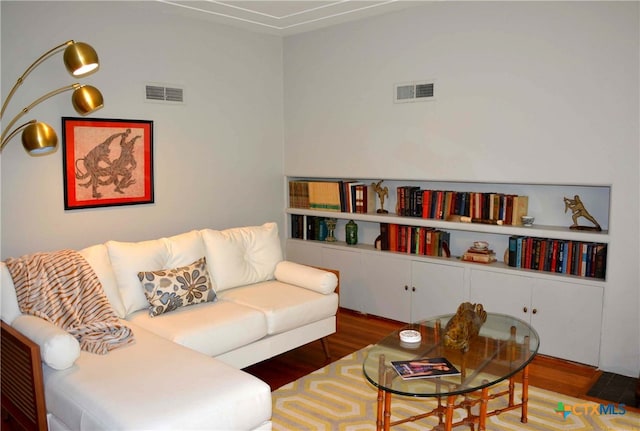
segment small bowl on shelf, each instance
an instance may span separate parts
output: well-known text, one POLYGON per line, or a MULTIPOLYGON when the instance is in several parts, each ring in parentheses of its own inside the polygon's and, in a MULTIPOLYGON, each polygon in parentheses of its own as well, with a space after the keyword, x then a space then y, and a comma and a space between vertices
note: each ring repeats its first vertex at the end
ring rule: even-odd
POLYGON ((523 226, 529 227, 533 225, 535 218, 532 216, 524 215, 526 216, 521 216, 521 220, 523 224, 523 226))
POLYGON ((485 241, 474 241, 473 246, 474 249, 479 250, 484 250, 488 249, 489 244, 485 241))

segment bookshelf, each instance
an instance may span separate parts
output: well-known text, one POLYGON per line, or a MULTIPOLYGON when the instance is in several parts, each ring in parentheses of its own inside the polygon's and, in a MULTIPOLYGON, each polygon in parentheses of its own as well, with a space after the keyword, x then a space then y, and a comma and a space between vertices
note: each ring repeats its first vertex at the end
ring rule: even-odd
MULTIPOLYGON (((559 242, 566 248, 573 244, 598 244, 598 250, 608 245, 609 204, 611 191, 609 185, 561 184, 515 184, 423 181, 407 180, 384 180, 382 185, 387 187, 388 195, 385 199, 385 208, 390 212, 386 214, 375 213, 380 204, 376 196, 368 201, 367 212, 354 212, 338 210, 340 199, 335 191, 332 201, 334 210, 288 207, 286 212, 291 217, 287 217, 289 237, 296 237, 291 231, 292 219, 307 226, 307 221, 315 218, 332 217, 338 220, 336 235, 339 240, 344 239, 344 225, 351 219, 359 224, 360 243, 372 245, 381 232, 381 225, 409 226, 416 232, 422 229, 443 231, 451 235, 448 244, 452 258, 459 259, 474 241, 480 240, 489 242, 497 257, 496 267, 505 267, 504 255, 514 238, 532 238, 550 240, 554 245, 559 242), (478 223, 469 223, 447 220, 446 215, 438 219, 421 216, 397 215, 396 210, 399 201, 400 189, 409 187, 414 189, 446 191, 487 196, 526 196, 528 203, 527 213, 536 217, 535 224, 530 227, 505 223, 501 225, 478 223), (601 225, 602 231, 571 230, 568 226, 572 223, 570 211, 565 212, 563 198, 579 195, 588 210, 601 225)), ((371 185, 380 179, 350 179, 286 177, 286 185, 290 202, 294 199, 288 184, 306 182, 334 185, 344 183, 362 184, 369 187, 369 199, 372 193, 371 185)), ((580 272, 576 273, 556 271, 557 267, 549 273, 560 276, 564 275, 581 277, 580 272)), ((531 266, 519 265, 509 267, 513 270, 532 270, 531 266)), ((606 275, 595 278, 593 270, 590 279, 604 279, 606 275)), ((586 220, 580 219, 581 224, 590 225, 586 220)), ((296 236, 300 239, 306 239, 305 234, 296 236)), ((606 258, 603 263, 606 269, 606 258)))
MULTIPOLYGON (((603 184, 527 184, 431 181, 385 179, 382 185, 389 188, 384 207, 389 214, 375 213, 380 204, 376 198, 375 209, 369 204, 366 212, 286 207, 287 235, 286 248, 287 258, 301 263, 338 269, 341 275, 341 307, 406 322, 411 322, 454 311, 459 303, 468 300, 484 303, 486 308, 518 317, 534 325, 544 340, 540 353, 597 365, 599 358, 600 340, 592 334, 602 321, 603 291, 606 285, 606 272, 602 278, 512 266, 502 257, 514 238, 540 238, 546 241, 569 242, 609 245, 609 213, 611 186, 603 184), (463 222, 396 214, 398 188, 407 186, 422 189, 522 195, 528 198, 528 214, 536 217, 532 227, 506 224, 501 225, 463 222), (380 224, 395 224, 415 228, 436 229, 449 232, 450 257, 377 249, 373 244, 380 233, 380 224), (304 224, 315 217, 331 217, 337 219, 336 243, 309 239, 305 231, 296 239, 291 230, 291 220, 296 218, 304 224), (579 195, 590 213, 602 227, 601 231, 571 230, 571 211, 565 212, 563 198, 579 195), (495 252, 498 261, 489 264, 463 261, 461 257, 475 241, 486 241, 495 252), (358 245, 346 245, 345 240, 345 224, 353 219, 359 226, 358 245), (556 331, 560 326, 574 335, 576 342, 569 345, 556 331), (576 318, 567 323, 566 314, 573 309, 576 318)), ((289 181, 346 181, 368 185, 378 182, 380 178, 317 178, 285 177, 285 192, 289 203, 289 181)), ((585 219, 580 219, 580 224, 588 225, 585 219)))

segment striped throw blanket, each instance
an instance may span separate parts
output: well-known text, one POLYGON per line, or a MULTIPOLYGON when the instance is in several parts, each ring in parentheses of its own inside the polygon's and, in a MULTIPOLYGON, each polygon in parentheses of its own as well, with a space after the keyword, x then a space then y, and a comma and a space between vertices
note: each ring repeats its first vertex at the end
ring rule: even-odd
POLYGON ((62 250, 48 253, 37 253, 14 259, 10 258, 5 261, 14 283, 18 302, 21 312, 42 318, 60 327, 78 339, 81 349, 95 354, 105 354, 111 350, 133 342, 134 338, 130 328, 122 324, 112 308, 94 271, 85 259, 77 252, 70 250, 62 250))

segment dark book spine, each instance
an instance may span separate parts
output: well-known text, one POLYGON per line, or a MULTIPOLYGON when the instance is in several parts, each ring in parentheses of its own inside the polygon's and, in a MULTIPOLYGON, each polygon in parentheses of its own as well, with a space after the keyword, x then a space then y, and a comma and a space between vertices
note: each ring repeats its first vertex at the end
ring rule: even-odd
POLYGON ((381 250, 385 250, 386 251, 390 250, 389 245, 389 224, 387 223, 380 223, 381 248, 381 250))
POLYGON ((509 237, 508 250, 508 266, 515 267, 516 267, 517 251, 517 243, 518 237, 514 235, 513 235, 509 237))
POLYGON ((596 247, 595 265, 594 278, 605 279, 606 271, 607 246, 607 244, 598 243, 596 247))

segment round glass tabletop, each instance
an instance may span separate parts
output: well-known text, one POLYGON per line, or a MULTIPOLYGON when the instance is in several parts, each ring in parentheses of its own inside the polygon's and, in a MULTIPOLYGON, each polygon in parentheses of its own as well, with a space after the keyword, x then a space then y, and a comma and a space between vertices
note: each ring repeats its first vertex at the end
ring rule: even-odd
POLYGON ((393 332, 375 345, 370 347, 363 364, 363 370, 366 377, 372 384, 385 391, 405 396, 426 397, 446 396, 471 392, 490 386, 510 377, 525 367, 533 358, 538 351, 539 339, 537 332, 524 321, 504 314, 487 313, 487 319, 482 326, 478 335, 471 342, 467 351, 445 347, 443 343, 444 329, 452 314, 439 316, 410 325, 393 332), (405 335, 416 337, 416 333, 402 332, 412 330, 420 334, 420 341, 406 342, 400 338, 409 339, 405 335))

